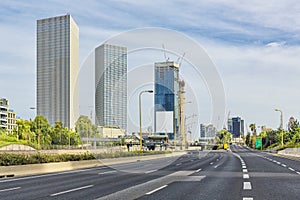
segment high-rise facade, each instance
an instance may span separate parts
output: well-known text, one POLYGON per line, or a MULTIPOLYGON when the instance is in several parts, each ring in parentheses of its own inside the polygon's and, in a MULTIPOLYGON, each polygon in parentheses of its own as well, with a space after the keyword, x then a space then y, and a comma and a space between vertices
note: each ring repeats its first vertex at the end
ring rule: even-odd
POLYGON ((17 128, 17 127, 16 120, 17 122, 16 113, 11 109, 9 109, 9 103, 8 99, 4 98, 1 98, 0 101, 0 128, 8 132, 6 133, 12 133, 15 128, 17 128))
POLYGON ((238 137, 243 137, 244 135, 244 120, 239 117, 234 117, 229 120, 228 121, 228 131, 232 133, 233 137, 237 138, 238 137))
POLYGON ((8 100, 4 98, 1 98, 0 101, 0 128, 4 130, 8 129, 7 128, 7 124, 8 120, 7 121, 8 115, 8 100))
POLYGON ((116 126, 122 129, 127 130, 127 48, 110 44, 103 44, 95 49, 95 102, 96 120, 96 124, 100 126, 116 126))
POLYGON ((167 133, 170 139, 174 139, 174 136, 177 132, 176 140, 179 135, 178 133, 179 127, 179 114, 178 110, 180 94, 179 93, 179 65, 175 62, 160 62, 155 64, 155 95, 154 99, 155 107, 155 115, 154 113, 155 121, 155 132, 158 134, 163 134, 167 133), (172 125, 172 129, 169 128, 170 121, 172 125), (164 120, 166 123, 162 123, 164 120))
POLYGON ((77 25, 70 15, 68 13, 67 15, 43 19, 37 20, 37 114, 46 117, 50 124, 54 125, 56 121, 61 121, 65 127, 74 128, 78 115, 78 111, 79 107, 78 102, 78 64, 79 42, 79 30, 77 25))

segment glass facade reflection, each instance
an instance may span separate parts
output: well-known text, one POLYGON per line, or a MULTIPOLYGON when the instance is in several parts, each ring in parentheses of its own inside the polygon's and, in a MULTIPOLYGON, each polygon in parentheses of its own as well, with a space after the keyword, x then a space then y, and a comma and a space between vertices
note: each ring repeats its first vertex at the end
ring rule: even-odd
MULTIPOLYGON (((177 134, 179 125, 178 123, 179 115, 178 111, 179 91, 179 65, 174 62, 160 62, 155 64, 155 101, 154 99, 155 105, 155 132, 158 134, 168 134, 169 139, 174 139, 174 130, 177 134), (162 119, 157 119, 157 112, 164 112, 164 111, 168 112, 169 111, 173 112, 173 130, 167 130, 164 132, 158 130, 157 124, 157 120, 164 120, 162 119)), ((177 135, 176 137, 178 137, 178 133, 177 135)))

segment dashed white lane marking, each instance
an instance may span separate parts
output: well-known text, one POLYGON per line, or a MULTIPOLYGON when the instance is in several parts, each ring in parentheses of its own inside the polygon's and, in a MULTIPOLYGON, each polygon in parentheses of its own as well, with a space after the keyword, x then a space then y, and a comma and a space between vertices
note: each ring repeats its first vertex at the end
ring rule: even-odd
POLYGON ((102 172, 98 173, 98 175, 102 175, 107 174, 116 173, 118 171, 105 171, 107 172, 102 172))
POLYGON ((22 187, 16 187, 12 188, 9 188, 0 190, 0 192, 4 192, 9 191, 20 189, 22 187))
POLYGON ((297 171, 296 173, 300 175, 300 172, 297 171))
POLYGON ((95 186, 93 185, 89 185, 81 187, 68 190, 53 194, 49 195, 51 196, 55 196, 63 194, 68 193, 75 191, 76 191, 88 188, 95 186))
POLYGON ((151 171, 146 171, 145 174, 146 174, 152 173, 158 170, 149 170, 151 171))
POLYGON ((162 186, 151 191, 145 194, 149 195, 164 188, 168 186, 169 185, 165 185, 163 186, 162 186))
POLYGON ((182 164, 183 163, 180 163, 176 164, 176 166, 178 166, 182 164))
POLYGON ((247 169, 243 169, 243 172, 246 173, 249 171, 247 169))
POLYGON ((215 169, 221 165, 217 165, 213 167, 215 168, 215 169))
POLYGON ((294 171, 296 170, 290 167, 288 169, 292 171, 294 171))
POLYGON ((244 165, 241 167, 244 169, 246 169, 246 166, 244 165))
POLYGON ((253 198, 251 197, 244 197, 243 200, 253 200, 253 198))
POLYGON ((286 167, 288 167, 284 164, 281 164, 281 166, 286 167))
POLYGON ((202 169, 201 168, 196 171, 196 172, 200 172, 202 169))
POLYGON ((245 179, 249 179, 249 174, 243 174, 243 178, 245 179))
POLYGON ((244 182, 243 185, 243 189, 246 190, 251 190, 252 189, 251 182, 244 182))
POLYGON ((212 165, 214 163, 212 162, 209 164, 212 165))

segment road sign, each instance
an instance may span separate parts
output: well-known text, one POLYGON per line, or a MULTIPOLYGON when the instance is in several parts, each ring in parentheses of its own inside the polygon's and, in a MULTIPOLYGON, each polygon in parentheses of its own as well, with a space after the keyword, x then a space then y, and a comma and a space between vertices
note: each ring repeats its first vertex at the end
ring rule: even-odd
POLYGON ((262 147, 262 139, 260 138, 256 138, 256 149, 261 149, 262 147))

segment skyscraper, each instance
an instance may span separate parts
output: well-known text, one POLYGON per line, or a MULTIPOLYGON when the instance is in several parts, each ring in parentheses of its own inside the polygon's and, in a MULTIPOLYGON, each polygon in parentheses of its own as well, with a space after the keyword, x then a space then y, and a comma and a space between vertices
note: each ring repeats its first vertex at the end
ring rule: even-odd
POLYGON ((109 44, 103 44, 95 49, 95 101, 96 121, 97 125, 102 126, 117 126, 122 129, 127 130, 127 49, 128 48, 109 44))
POLYGON ((244 133, 244 120, 241 119, 241 117, 234 117, 229 120, 230 121, 230 125, 228 122, 228 131, 232 133, 233 137, 237 138, 238 137, 243 137, 244 133))
MULTIPOLYGON (((174 133, 178 133, 179 121, 178 105, 179 97, 179 65, 174 62, 160 62, 155 64, 155 113, 154 115, 155 119, 155 132, 158 134, 163 134, 167 133, 170 139, 174 139, 174 133)), ((178 134, 175 136, 178 137, 178 134)))
POLYGON ((78 84, 77 80, 78 76, 78 60, 79 38, 79 31, 78 27, 70 15, 68 13, 67 15, 43 19, 37 20, 37 114, 43 116, 48 119, 49 123, 53 126, 56 121, 61 121, 65 127, 73 128, 78 117, 78 84))

